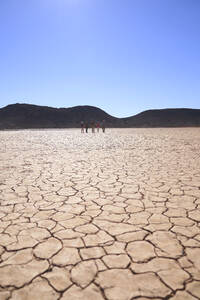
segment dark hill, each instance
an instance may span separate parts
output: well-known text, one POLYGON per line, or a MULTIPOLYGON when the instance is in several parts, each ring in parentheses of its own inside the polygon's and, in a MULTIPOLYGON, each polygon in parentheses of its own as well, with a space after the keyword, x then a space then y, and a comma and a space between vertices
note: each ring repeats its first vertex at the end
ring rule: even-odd
POLYGON ((152 110, 148 110, 140 113, 134 116, 126 118, 123 119, 124 125, 126 127, 195 127, 199 127, 200 125, 200 109, 175 108, 177 109, 168 109, 152 110))
POLYGON ((99 121, 106 120, 106 127, 191 127, 200 126, 200 109, 173 109, 151 110, 145 111, 134 116, 126 118, 117 118, 108 114, 104 111, 96 107, 90 106, 79 106, 68 108, 56 108, 25 104, 12 104, 0 109, 0 129, 15 129, 38 128, 73 128, 80 127, 80 121, 99 121))
POLYGON ((116 123, 118 119, 111 116, 102 110, 98 108, 91 106, 79 106, 68 108, 54 108, 50 107, 33 105, 25 104, 12 104, 0 109, 0 129, 14 129, 37 128, 62 128, 79 127, 81 121, 86 121, 90 122, 94 120, 99 121, 105 120, 108 126, 112 126, 116 123))

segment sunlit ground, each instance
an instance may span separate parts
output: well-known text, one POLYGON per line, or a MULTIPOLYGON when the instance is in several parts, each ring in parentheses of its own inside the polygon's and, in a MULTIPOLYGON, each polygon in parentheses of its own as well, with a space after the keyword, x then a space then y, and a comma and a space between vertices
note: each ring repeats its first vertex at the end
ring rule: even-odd
POLYGON ((106 133, 81 134, 80 130, 44 130, 0 131, 1 150, 0 160, 0 299, 84 299, 95 300, 104 299, 113 300, 142 299, 199 299, 200 263, 200 129, 195 128, 175 129, 106 129, 106 133))

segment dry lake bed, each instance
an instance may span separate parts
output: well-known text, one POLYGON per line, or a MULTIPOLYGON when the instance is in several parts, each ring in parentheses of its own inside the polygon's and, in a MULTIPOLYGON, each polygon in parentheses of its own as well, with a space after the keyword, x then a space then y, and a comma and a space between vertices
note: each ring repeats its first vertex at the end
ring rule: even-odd
POLYGON ((79 300, 127 300, 138 299, 142 300, 153 299, 193 300, 200 299, 200 127, 175 129, 109 129, 105 132, 81 134, 79 130, 44 130, 0 131, 0 293, 0 299, 30 300, 79 300))

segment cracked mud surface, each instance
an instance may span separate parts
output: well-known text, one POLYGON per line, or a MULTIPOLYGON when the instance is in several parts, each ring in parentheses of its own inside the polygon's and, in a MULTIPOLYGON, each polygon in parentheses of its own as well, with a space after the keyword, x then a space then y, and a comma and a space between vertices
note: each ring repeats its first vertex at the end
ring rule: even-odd
POLYGON ((181 129, 117 129, 107 130, 106 134, 81 134, 79 130, 48 130, 4 131, 0 132, 1 151, 0 156, 0 299, 27 300, 31 299, 52 300, 60 299, 65 300, 125 300, 138 299, 142 300, 153 299, 191 300, 200 299, 200 129, 195 128, 181 129))

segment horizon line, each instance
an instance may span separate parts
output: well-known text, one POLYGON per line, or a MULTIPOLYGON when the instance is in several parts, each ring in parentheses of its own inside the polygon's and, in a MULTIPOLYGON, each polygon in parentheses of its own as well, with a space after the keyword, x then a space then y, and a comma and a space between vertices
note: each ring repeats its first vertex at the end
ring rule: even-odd
POLYGON ((109 115, 113 117, 121 119, 126 118, 132 117, 147 111, 152 111, 169 110, 179 110, 177 109, 186 110, 200 110, 200 108, 181 107, 174 107, 156 108, 152 108, 141 111, 135 114, 130 115, 125 117, 117 117, 109 113, 105 110, 104 109, 97 106, 85 104, 83 105, 77 105, 66 107, 60 107, 45 105, 30 103, 21 102, 17 102, 15 103, 11 103, 4 106, 0 106, 0 110, 7 107, 7 106, 18 105, 29 105, 42 107, 46 107, 56 109, 66 109, 78 107, 93 107, 99 109, 103 111, 109 115))

